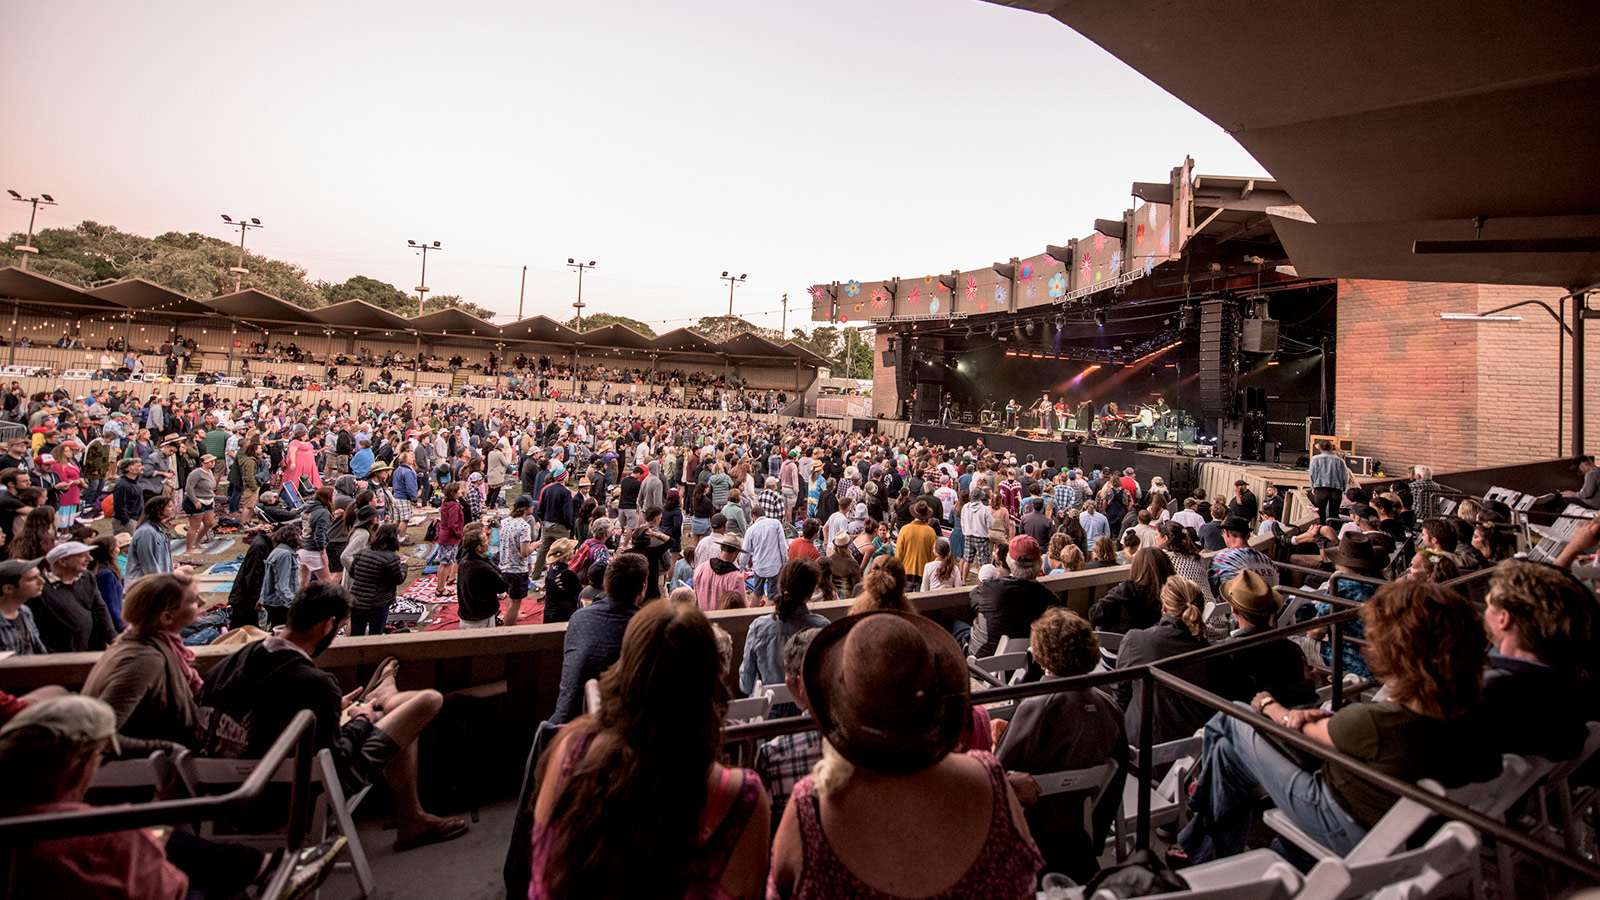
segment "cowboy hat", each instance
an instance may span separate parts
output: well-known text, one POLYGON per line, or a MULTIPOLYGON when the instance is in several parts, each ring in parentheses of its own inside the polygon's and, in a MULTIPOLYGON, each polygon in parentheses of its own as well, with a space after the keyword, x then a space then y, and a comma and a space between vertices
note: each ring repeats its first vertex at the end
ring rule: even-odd
POLYGON ((1326 551, 1327 558, 1336 565, 1366 571, 1375 572, 1380 571, 1386 566, 1388 561, 1378 547, 1363 533, 1349 534, 1341 540, 1337 546, 1326 551))
POLYGON ((820 732, 848 761, 875 771, 897 774, 920 772, 942 760, 956 745, 970 717, 967 667, 952 636, 935 622, 920 615, 891 610, 880 610, 846 617, 824 628, 814 639, 805 656, 803 668, 806 691, 820 732))
POLYGON ((1228 602, 1235 611, 1257 616, 1276 615, 1284 606, 1283 596, 1254 570, 1243 569, 1236 577, 1219 585, 1222 598, 1228 602))

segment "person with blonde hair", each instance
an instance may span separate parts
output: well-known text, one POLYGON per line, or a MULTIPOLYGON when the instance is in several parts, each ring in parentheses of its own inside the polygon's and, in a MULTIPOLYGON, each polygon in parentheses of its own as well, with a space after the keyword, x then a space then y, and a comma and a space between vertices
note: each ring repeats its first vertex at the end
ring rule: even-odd
POLYGON ((145 756, 157 749, 176 750, 194 745, 198 712, 194 700, 202 681, 193 665, 194 653, 182 643, 181 631, 197 621, 202 605, 197 583, 188 575, 163 573, 143 576, 127 586, 121 613, 128 627, 98 659, 85 680, 83 694, 106 701, 115 714, 123 752, 130 756, 145 756))
POLYGON ((850 615, 878 610, 888 609, 915 612, 906 596, 907 584, 906 572, 899 558, 894 556, 886 556, 879 560, 865 578, 863 591, 855 600, 850 608, 850 615))
MULTIPOLYGON (((1204 617, 1204 596, 1199 584, 1174 574, 1164 581, 1159 595, 1161 616, 1155 625, 1130 631, 1125 635, 1118 650, 1117 669, 1130 668, 1189 652, 1208 646, 1204 617)), ((1156 691, 1152 742, 1161 743, 1192 735, 1213 713, 1209 707, 1170 691, 1156 691)), ((1204 688, 1213 689, 1230 684, 1232 667, 1225 658, 1176 665, 1165 670, 1176 676, 1204 688)), ((1125 723, 1130 742, 1137 745, 1141 738, 1142 712, 1139 693, 1132 680, 1117 685, 1117 699, 1125 711, 1125 723)))
POLYGON ((579 607, 582 587, 575 573, 571 571, 568 565, 579 544, 571 538, 560 538, 552 543, 547 553, 544 586, 544 611, 542 620, 545 624, 569 621, 571 616, 579 607))

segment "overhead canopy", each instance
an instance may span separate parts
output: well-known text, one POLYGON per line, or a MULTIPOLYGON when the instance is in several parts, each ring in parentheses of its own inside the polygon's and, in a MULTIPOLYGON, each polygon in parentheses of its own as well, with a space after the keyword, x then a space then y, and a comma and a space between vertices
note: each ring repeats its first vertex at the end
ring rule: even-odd
POLYGON ((1589 0, 1552 0, 1538 3, 1374 4, 1349 0, 1289 4, 1257 0, 989 0, 1050 15, 1076 30, 1226 129, 1272 174, 1312 221, 1281 236, 1292 260, 1335 260, 1374 250, 1386 263, 1389 279, 1433 280, 1450 271, 1478 271, 1477 281, 1581 287, 1600 282, 1597 253, 1544 251, 1527 260, 1485 259, 1498 253, 1465 252, 1443 261, 1411 253, 1413 241, 1447 234, 1458 240, 1477 239, 1473 219, 1486 217, 1482 239, 1595 238, 1593 216, 1600 215, 1600 182, 1590 171, 1600 134, 1600 19, 1589 0), (1246 42, 1248 53, 1217 52, 1246 42))
POLYGON ((186 296, 141 278, 130 278, 87 291, 89 295, 107 300, 136 311, 167 318, 184 319, 216 316, 218 311, 186 296))
POLYGON ((605 327, 583 332, 582 339, 585 343, 600 346, 642 350, 654 349, 654 340, 619 323, 614 323, 605 327))
POLYGON ((126 308, 107 299, 91 295, 72 285, 13 266, 0 269, 0 300, 10 301, 18 304, 40 307, 50 311, 63 312, 91 310, 125 312, 126 308))
POLYGON ((204 301, 206 305, 219 312, 252 324, 275 326, 287 324, 296 325, 319 326, 324 324, 314 316, 310 310, 255 289, 246 290, 217 297, 204 301))
POLYGON ((500 337, 501 329, 491 323, 475 317, 455 307, 449 307, 441 310, 411 318, 409 322, 409 327, 425 333, 486 337, 500 337))
POLYGON ((343 329, 353 329, 359 331, 404 331, 414 326, 407 319, 360 299, 354 299, 315 310, 313 314, 320 322, 343 329))
POLYGON ((513 340, 566 344, 578 341, 580 337, 577 332, 546 316, 538 315, 512 323, 501 328, 501 333, 504 338, 513 340))
POLYGON ((651 342, 654 349, 661 351, 673 351, 707 353, 715 353, 718 345, 698 333, 686 328, 681 328, 660 335, 651 342))

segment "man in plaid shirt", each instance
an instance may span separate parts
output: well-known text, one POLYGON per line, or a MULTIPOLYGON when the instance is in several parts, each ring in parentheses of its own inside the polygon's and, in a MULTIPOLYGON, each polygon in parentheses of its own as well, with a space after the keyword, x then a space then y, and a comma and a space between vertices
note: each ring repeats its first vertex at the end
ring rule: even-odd
POLYGON ((1078 506, 1077 487, 1070 482, 1069 473, 1063 473, 1057 476, 1057 482, 1054 486, 1051 493, 1051 499, 1054 515, 1058 516, 1063 515, 1066 511, 1078 506))
POLYGON ((764 514, 781 522, 789 521, 785 514, 786 505, 782 494, 779 489, 779 479, 772 476, 766 476, 763 489, 757 492, 756 499, 764 514))
MULTIPOLYGON (((781 820, 782 813, 798 781, 808 775, 822 755, 822 737, 815 729, 799 733, 779 736, 758 748, 754 768, 770 792, 774 822, 781 820)), ((801 714, 809 709, 801 672, 802 663, 811 642, 820 629, 812 627, 795 633, 783 646, 785 682, 801 714)))

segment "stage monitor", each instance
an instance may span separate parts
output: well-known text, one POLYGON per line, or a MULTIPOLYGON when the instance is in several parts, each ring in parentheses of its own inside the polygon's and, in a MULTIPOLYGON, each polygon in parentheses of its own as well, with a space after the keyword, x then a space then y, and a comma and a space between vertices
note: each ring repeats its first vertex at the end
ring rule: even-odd
POLYGON ((882 352, 882 365, 886 368, 893 368, 898 365, 897 356, 897 352, 892 350, 882 352))

